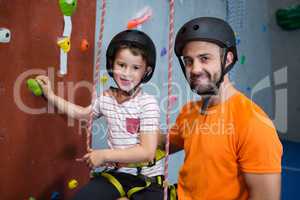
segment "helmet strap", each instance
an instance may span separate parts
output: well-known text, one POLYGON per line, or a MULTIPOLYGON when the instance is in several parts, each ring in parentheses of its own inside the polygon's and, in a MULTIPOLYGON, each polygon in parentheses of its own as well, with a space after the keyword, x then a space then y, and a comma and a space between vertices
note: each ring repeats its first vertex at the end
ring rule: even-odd
POLYGON ((228 53, 228 49, 226 48, 224 48, 225 54, 224 52, 224 57, 222 58, 221 69, 221 76, 219 80, 216 84, 217 88, 219 89, 219 88, 221 84, 224 80, 225 75, 233 68, 234 64, 231 64, 226 67, 226 62, 228 53))
MULTIPOLYGON (((227 56, 228 54, 228 50, 229 49, 225 48, 224 49, 225 52, 221 62, 221 76, 219 80, 216 84, 216 90, 212 91, 213 92, 217 92, 218 89, 219 91, 220 86, 224 80, 225 75, 233 68, 234 64, 231 64, 226 67, 227 56)), ((211 97, 207 97, 204 101, 201 108, 201 114, 205 114, 207 107, 208 109, 208 105, 210 98, 211 97)), ((209 90, 208 92, 210 92, 209 90)))
POLYGON ((208 107, 209 103, 211 97, 209 95, 208 97, 206 97, 203 99, 203 103, 201 107, 200 112, 201 115, 205 115, 208 107))

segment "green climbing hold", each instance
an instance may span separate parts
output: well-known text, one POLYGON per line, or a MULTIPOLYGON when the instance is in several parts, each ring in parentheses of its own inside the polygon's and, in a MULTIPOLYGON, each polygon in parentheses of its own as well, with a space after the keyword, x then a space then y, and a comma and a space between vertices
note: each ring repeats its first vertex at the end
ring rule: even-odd
POLYGON ((241 59, 240 64, 244 65, 246 61, 246 56, 244 55, 242 55, 241 59))
POLYGON ((59 0, 59 3, 61 11, 65 16, 72 16, 75 11, 77 7, 77 0, 59 0))
POLYGON ((291 6, 283 9, 278 9, 276 12, 276 20, 278 25, 283 29, 288 30, 292 30, 299 29, 300 27, 300 5, 291 6))
POLYGON ((28 79, 27 82, 27 86, 30 91, 36 96, 41 96, 43 93, 42 89, 39 84, 35 79, 28 79))

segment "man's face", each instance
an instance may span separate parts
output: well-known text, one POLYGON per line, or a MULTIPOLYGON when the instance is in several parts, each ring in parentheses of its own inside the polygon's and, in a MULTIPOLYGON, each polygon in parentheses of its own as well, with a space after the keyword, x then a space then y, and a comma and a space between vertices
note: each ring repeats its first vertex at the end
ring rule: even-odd
POLYGON ((200 95, 216 89, 216 84, 219 80, 221 75, 221 50, 219 46, 213 43, 201 41, 193 41, 186 44, 183 50, 183 60, 185 64, 185 68, 187 79, 188 80, 192 90, 194 90, 200 95))

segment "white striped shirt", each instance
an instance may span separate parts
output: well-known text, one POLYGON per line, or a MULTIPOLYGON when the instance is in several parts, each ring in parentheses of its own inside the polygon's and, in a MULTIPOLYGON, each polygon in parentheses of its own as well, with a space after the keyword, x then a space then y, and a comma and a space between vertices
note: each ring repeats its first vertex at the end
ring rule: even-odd
MULTIPOLYGON (((140 132, 153 132, 153 133, 159 129, 160 110, 158 104, 156 100, 153 96, 146 93, 140 90, 130 99, 124 102, 119 104, 116 99, 112 95, 108 95, 103 93, 97 98, 93 107, 94 117, 105 117, 108 127, 108 146, 112 149, 124 149, 128 148, 133 147, 140 143, 140 139, 139 136, 140 132)), ((163 161, 157 161, 155 165, 151 167, 143 167, 141 172, 143 175, 151 177, 163 174, 163 161)), ((137 174, 137 168, 129 168, 123 167, 118 169, 118 171, 128 173, 135 175, 137 174)))

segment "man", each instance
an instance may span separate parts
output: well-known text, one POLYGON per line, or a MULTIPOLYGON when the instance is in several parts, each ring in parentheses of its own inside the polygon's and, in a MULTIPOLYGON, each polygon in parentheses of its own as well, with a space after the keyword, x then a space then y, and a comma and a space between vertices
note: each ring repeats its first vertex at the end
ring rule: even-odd
POLYGON ((187 103, 182 109, 170 131, 170 151, 175 152, 181 150, 185 151, 184 163, 179 172, 178 187, 178 194, 179 200, 240 200, 248 199, 255 200, 280 200, 282 146, 272 123, 262 109, 236 89, 231 83, 227 73, 233 66, 238 59, 234 33, 231 27, 221 19, 209 17, 199 17, 188 22, 178 31, 175 42, 175 53, 178 58, 184 74, 192 90, 202 97, 201 101, 187 103))

